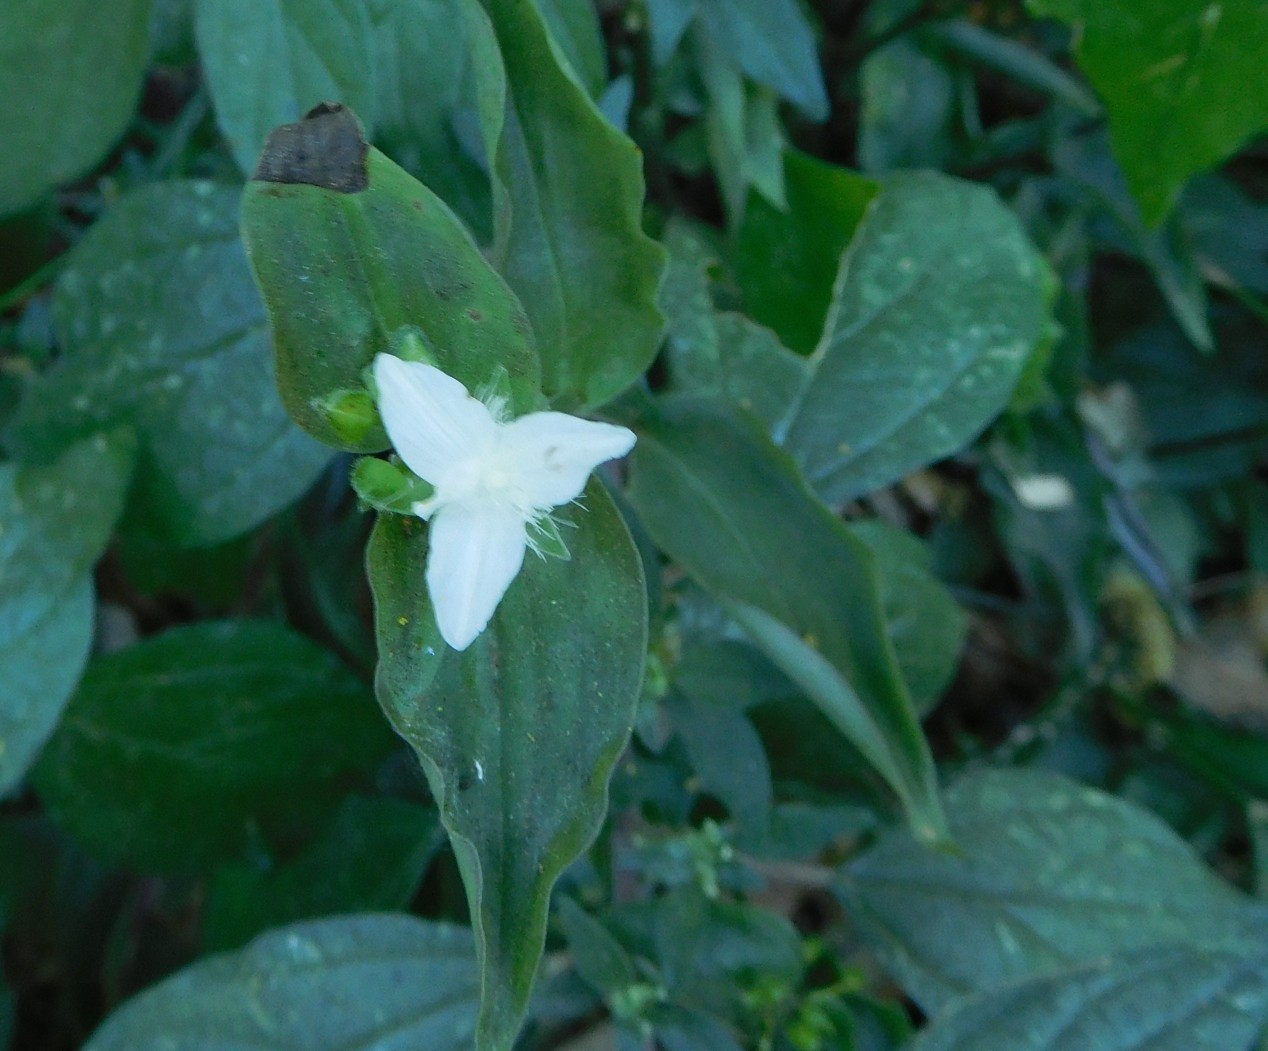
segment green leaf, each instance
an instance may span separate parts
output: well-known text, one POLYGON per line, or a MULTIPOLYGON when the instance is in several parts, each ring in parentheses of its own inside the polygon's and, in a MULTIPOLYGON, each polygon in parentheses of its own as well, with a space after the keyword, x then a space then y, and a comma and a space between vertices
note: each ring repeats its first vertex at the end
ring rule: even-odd
POLYGON ((879 576, 882 606, 902 674, 918 711, 925 714, 932 708, 955 674, 967 633, 966 616, 945 587, 932 575, 932 552, 917 537, 879 521, 851 523, 849 531, 872 551, 879 576))
POLYGON ((780 210, 759 196, 750 195, 738 235, 737 277, 746 309, 756 321, 773 329, 785 346, 801 354, 810 354, 821 337, 842 255, 880 186, 872 180, 791 149, 783 157, 787 210, 780 210))
POLYGON ((53 310, 65 354, 29 388, 5 439, 11 451, 23 459, 46 463, 73 442, 101 430, 126 424, 134 427, 141 442, 134 515, 155 538, 180 546, 211 546, 253 528, 297 498, 323 469, 329 455, 290 424, 279 402, 270 365, 264 311, 253 286, 237 231, 238 191, 206 182, 174 182, 144 187, 118 202, 75 248, 57 286, 53 310))
POLYGON ((477 101, 481 90, 494 90, 500 112, 504 78, 492 33, 477 0, 381 0, 369 5, 376 90, 374 139, 384 152, 447 203, 462 218, 482 244, 492 240, 492 195, 486 160, 472 146, 464 131, 478 122, 477 101))
POLYGON ((508 88, 502 122, 495 132, 486 114, 485 136, 495 141, 495 216, 497 265, 528 310, 542 360, 544 390, 556 407, 570 412, 608 402, 642 375, 656 355, 662 323, 655 299, 664 264, 664 251, 641 230, 643 186, 641 158, 636 146, 606 120, 582 88, 563 68, 560 54, 534 4, 517 0, 485 0, 503 54, 508 88))
POLYGON ((559 901, 558 912, 573 960, 573 965, 583 980, 601 994, 608 997, 619 994, 639 982, 640 976, 634 961, 619 942, 600 921, 586 912, 571 898, 564 897, 559 901))
POLYGON ((366 4, 358 0, 257 0, 245 4, 233 0, 197 0, 195 25, 200 58, 221 129, 242 172, 252 173, 269 133, 277 125, 292 122, 320 102, 333 99, 349 105, 373 125, 375 69, 366 4))
POLYGON ((523 1017, 542 950, 550 890, 560 873, 589 845, 606 811, 608 779, 632 726, 646 652, 646 600, 640 560, 623 522, 601 484, 592 480, 584 498, 586 509, 561 511, 576 527, 568 531, 571 561, 529 557, 484 634, 465 653, 448 652, 438 634, 424 584, 424 530, 420 521, 382 516, 372 538, 366 562, 374 591, 380 660, 376 683, 379 699, 393 724, 419 754, 463 873, 481 961, 483 989, 479 1047, 498 1050, 510 1047, 523 1017))
POLYGON ((124 132, 135 111, 148 59, 150 0, 123 0, 103 6, 92 0, 25 0, 0 7, 0 96, 13 101, 0 112, 0 142, 4 143, 5 161, 0 167, 0 215, 24 210, 54 188, 82 176, 97 163, 124 132))
POLYGON ((749 842, 760 843, 765 839, 769 825, 773 794, 769 764, 759 735, 744 714, 731 705, 689 695, 680 699, 671 699, 667 705, 674 729, 682 741, 702 789, 722 802, 749 842))
POLYGON ((599 99, 607 83, 607 55, 596 8, 592 0, 538 0, 538 5, 551 34, 577 78, 592 98, 599 99))
POLYGON ((1167 222, 1151 227, 1146 224, 1122 174, 1110 154, 1108 137, 1103 134, 1091 134, 1063 140, 1055 149, 1053 159, 1058 170, 1069 173, 1113 218, 1126 242, 1126 250, 1133 252, 1149 268, 1173 315, 1195 346, 1208 353, 1215 348, 1208 315, 1209 307, 1205 283, 1180 213, 1172 216, 1167 222))
POLYGON ((315 113, 299 124, 277 130, 261 161, 270 177, 249 182, 243 206, 243 227, 252 266, 264 296, 275 341, 278 382, 286 407, 299 425, 330 446, 362 452, 378 451, 388 443, 379 427, 355 442, 335 427, 322 407, 332 395, 362 387, 362 374, 378 352, 394 350, 394 337, 416 329, 438 366, 475 391, 503 367, 509 376, 514 407, 521 412, 535 408, 539 387, 537 360, 524 310, 449 208, 426 188, 376 150, 367 149, 354 117, 345 110, 315 113), (293 143, 311 138, 321 143, 315 165, 306 165, 293 143), (365 185, 357 193, 328 188, 333 185, 365 185))
POLYGON ((352 796, 345 799, 330 826, 310 849, 292 862, 268 869, 247 865, 230 865, 218 869, 212 881, 204 922, 204 946, 211 951, 236 948, 270 927, 307 918, 343 912, 404 909, 437 845, 438 819, 434 810, 395 799, 352 796))
POLYGON ((315 821, 335 810, 334 784, 346 788, 390 750, 391 738, 363 685, 331 655, 278 623, 263 621, 223 621, 174 629, 98 660, 89 669, 33 775, 42 798, 59 823, 96 853, 138 869, 193 870, 239 853, 250 836, 280 821, 292 825, 310 815, 315 821))
POLYGON ((827 118, 829 104, 816 51, 814 34, 796 0, 700 0, 698 17, 719 48, 732 57, 748 77, 770 88, 797 106, 813 121, 827 118))
POLYGON ((1168 213, 1186 179, 1221 162, 1268 125, 1268 83, 1262 78, 1260 57, 1268 51, 1268 11, 1259 0, 1223 0, 1217 3, 1178 4, 1170 0, 1028 0, 1033 14, 1061 18, 1075 27, 1077 60, 1106 103, 1114 150, 1148 223, 1155 226, 1168 213))
POLYGON ((778 120, 776 95, 770 89, 748 85, 733 57, 701 28, 692 34, 700 76, 708 97, 704 125, 709 156, 727 212, 733 222, 741 221, 750 185, 780 209, 786 208, 782 161, 783 131, 778 120))
POLYGON ((859 75, 861 94, 858 151, 860 166, 867 172, 881 173, 904 168, 936 168, 949 166, 959 113, 955 79, 946 62, 931 54, 910 36, 905 35, 872 52, 861 65, 859 75))
POLYGON ((1268 1019, 1268 958, 1261 947, 1243 954, 1180 945, 1128 952, 1072 969, 1011 984, 966 1001, 936 1020, 909 1045, 910 1051, 1067 1051, 1074 1048, 1106 1051, 1250 1051, 1268 1019))
POLYGON ((869 492, 967 445, 1007 404, 1027 360, 1049 325, 1049 271, 1018 223, 991 190, 935 173, 895 176, 887 181, 843 258, 825 331, 811 361, 811 371, 778 432, 814 487, 832 501, 869 492))
POLYGON ((802 971, 803 963, 799 935, 789 919, 757 905, 708 898, 694 886, 672 892, 656 901, 655 945, 665 985, 673 1001, 739 1023, 747 1012, 746 993, 762 987, 794 987, 802 971))
POLYGON ((86 662, 93 635, 94 597, 91 568, 105 548, 122 507, 133 461, 134 443, 124 434, 111 437, 98 436, 75 446, 49 467, 24 467, 11 463, 0 463, 0 618, 0 797, 9 793, 19 782, 53 730, 86 662))
POLYGON ((915 718, 882 617, 876 573, 871 555, 807 489, 790 461, 754 428, 743 426, 718 409, 687 400, 663 402, 659 411, 641 421, 640 439, 634 453, 630 496, 655 541, 719 599, 764 652, 823 709, 839 730, 855 744, 897 792, 922 835, 936 837, 943 829, 931 758, 915 718))
POLYGON ((1182 840, 1156 817, 1128 803, 1052 775, 1021 771, 994 771, 967 776, 945 794, 955 850, 932 851, 901 830, 893 830, 874 847, 842 870, 838 889, 852 917, 885 965, 927 1012, 938 1012, 958 996, 986 991, 1014 979, 1093 961, 1115 953, 1172 943, 1205 946, 1240 943, 1253 913, 1249 901, 1216 878, 1182 840))
POLYGON ((667 353, 674 390, 695 393, 740 407, 774 426, 806 377, 806 362, 787 350, 773 333, 740 314, 714 310, 707 272, 716 262, 709 248, 686 226, 678 223, 670 228, 667 239, 671 254, 661 293, 661 307, 667 318, 667 353))
POLYGON ((336 917, 282 928, 261 936, 243 950, 201 960, 122 1005, 85 1044, 85 1051, 165 1051, 174 1047, 229 1051, 250 1047, 289 1051, 370 1051, 390 1045, 439 1051, 471 1051, 479 985, 470 935, 466 929, 393 914, 336 917))

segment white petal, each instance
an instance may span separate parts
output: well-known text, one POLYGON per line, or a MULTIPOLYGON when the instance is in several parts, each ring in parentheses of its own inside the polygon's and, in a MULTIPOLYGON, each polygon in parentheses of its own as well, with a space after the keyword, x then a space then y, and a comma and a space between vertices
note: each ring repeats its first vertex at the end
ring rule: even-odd
POLYGON ((393 448, 412 472, 435 486, 441 485, 446 469, 493 446, 496 440, 497 425, 486 407, 469 393, 463 384, 435 367, 423 363, 409 362, 381 352, 374 360, 374 375, 379 394, 378 408, 393 448))
POLYGON ((501 599, 522 565, 527 544, 524 519, 513 511, 489 505, 455 503, 446 505, 436 512, 431 521, 426 579, 440 632, 447 643, 455 650, 465 650, 486 627, 501 599))
POLYGON ((558 412, 539 412, 520 417, 500 429, 499 450, 509 470, 514 473, 516 487, 522 494, 524 504, 543 509, 565 504, 579 496, 592 472, 600 463, 625 455, 634 445, 636 437, 628 428, 583 419, 558 412))

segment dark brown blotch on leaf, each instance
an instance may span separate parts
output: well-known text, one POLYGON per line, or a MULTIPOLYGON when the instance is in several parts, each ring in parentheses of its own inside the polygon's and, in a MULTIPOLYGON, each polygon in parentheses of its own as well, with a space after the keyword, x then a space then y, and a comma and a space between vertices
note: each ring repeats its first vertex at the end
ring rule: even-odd
POLYGON ((339 103, 323 102, 313 109, 299 122, 280 126, 271 132, 253 177, 256 181, 312 185, 343 193, 355 193, 368 188, 367 145, 360 122, 350 109, 339 103))

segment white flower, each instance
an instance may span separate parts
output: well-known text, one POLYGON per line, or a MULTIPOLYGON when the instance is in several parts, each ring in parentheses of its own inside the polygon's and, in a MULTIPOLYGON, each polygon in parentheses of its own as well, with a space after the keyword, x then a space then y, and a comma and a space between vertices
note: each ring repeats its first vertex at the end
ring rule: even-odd
POLYGON ((589 421, 558 412, 536 412, 508 421, 500 402, 482 403, 460 382, 432 366, 380 353, 373 362, 379 411, 392 445, 406 466, 435 489, 432 498, 413 504, 412 512, 431 522, 426 579, 441 636, 455 650, 465 650, 483 630, 522 564, 529 541, 529 527, 555 508, 579 497, 592 471, 601 463, 628 453, 636 436, 624 427, 589 421))

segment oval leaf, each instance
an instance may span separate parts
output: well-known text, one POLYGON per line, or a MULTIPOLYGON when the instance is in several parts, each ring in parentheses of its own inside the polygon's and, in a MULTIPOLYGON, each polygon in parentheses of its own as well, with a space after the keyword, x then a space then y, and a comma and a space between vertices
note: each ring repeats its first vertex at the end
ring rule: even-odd
POLYGON ((143 452, 135 513, 147 532, 183 547, 213 545, 249 530, 296 499, 315 479, 330 455, 297 430, 286 417, 275 390, 264 311, 252 282, 238 233, 239 191, 207 182, 175 182, 144 187, 118 202, 76 247, 55 291, 54 318, 66 352, 56 365, 28 390, 5 440, 20 458, 46 462, 80 437, 125 423, 136 428, 143 452))
POLYGON ((86 662, 93 635, 94 591, 90 568, 104 550, 123 506, 135 445, 123 434, 110 441, 101 435, 73 447, 50 467, 24 467, 11 463, 0 464, 0 612, 0 797, 13 790, 53 730, 86 662))
POLYGON ((1020 982, 967 1001, 934 1023, 909 1045, 909 1051, 1155 1051, 1251 1051, 1268 1015, 1268 960, 1263 950, 1243 954, 1187 947, 1170 947, 1129 953, 1071 970, 1020 982))
POLYGON ((391 748, 391 738, 362 684, 331 655, 278 623, 225 621, 175 629, 98 660, 90 668, 34 773, 37 789, 59 823, 96 852, 139 869, 193 869, 240 851, 249 837, 280 815, 293 824, 296 815, 316 810, 315 820, 334 810, 338 800, 322 787, 376 764, 391 748))
POLYGON ((1249 902, 1216 878, 1175 834, 1156 817, 1125 802, 1054 776, 1034 772, 998 771, 969 776, 947 793, 946 802, 955 852, 933 851, 898 829, 843 870, 838 889, 864 935, 907 990, 928 1012, 938 1011, 957 996, 989 989, 1011 979, 1094 960, 1115 952, 1165 943, 1211 944, 1238 942, 1251 913, 1249 902))
POLYGON ((1048 330, 1048 270, 1016 219, 990 190, 942 175, 923 173, 888 179, 843 258, 825 330, 811 361, 811 372, 776 433, 803 468, 811 485, 832 502, 869 492, 963 447, 1006 407, 1030 353, 1048 330))
POLYGON ((120 0, 104 5, 92 0, 25 0, 0 6, 0 96, 10 101, 0 111, 0 142, 4 143, 4 162, 0 167, 0 215, 25 209, 50 190, 82 175, 96 163, 123 133, 136 108, 148 59, 151 0, 120 0))
POLYGON ((323 407, 334 395, 363 386, 362 373, 378 352, 393 350, 393 335, 409 325, 419 330, 438 366, 476 391, 502 367, 508 373, 516 409, 531 411, 539 394, 538 366, 528 321, 514 295, 486 261, 467 231, 442 201, 382 154, 367 147, 353 116, 346 110, 316 112, 301 123, 276 130, 262 159, 260 175, 248 185, 243 207, 243 228, 251 260, 267 305, 276 347, 278 384, 288 410, 299 425, 329 446, 363 452, 379 451, 388 443, 378 426, 361 438, 337 430, 323 407))
POLYGON ((243 950, 200 961, 122 1005, 85 1044, 85 1051, 235 1051, 246 1047, 284 1051, 375 1051, 389 1046, 437 1051, 470 1051, 479 986, 471 938, 467 929, 402 916, 369 914, 314 921, 275 930, 259 937, 243 950))

